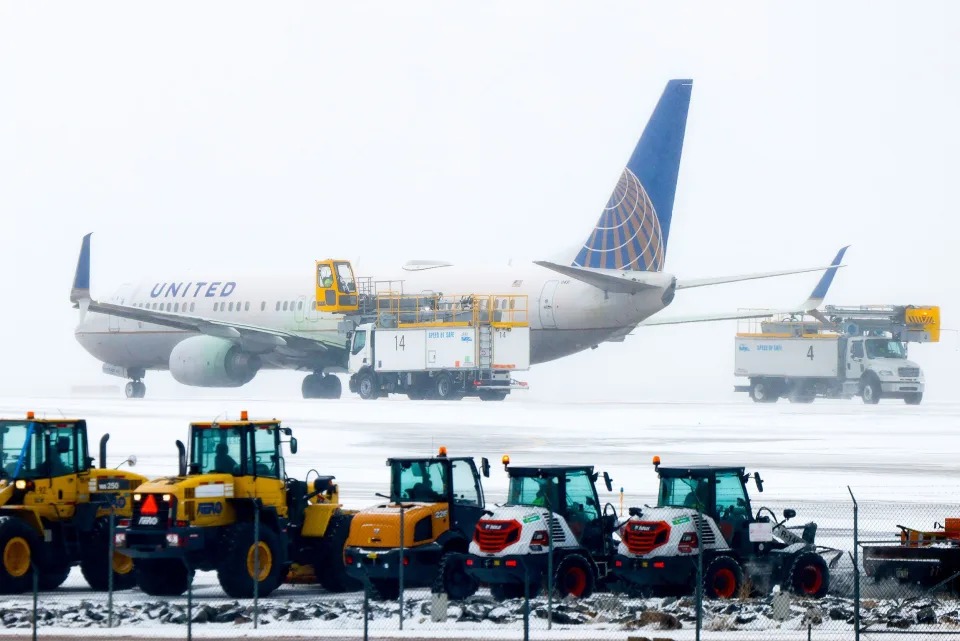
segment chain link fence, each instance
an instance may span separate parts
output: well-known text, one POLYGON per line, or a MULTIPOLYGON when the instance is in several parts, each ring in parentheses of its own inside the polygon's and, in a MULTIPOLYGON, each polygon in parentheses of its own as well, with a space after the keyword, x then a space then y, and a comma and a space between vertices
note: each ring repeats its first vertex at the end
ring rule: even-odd
MULTIPOLYGON (((960 517, 960 507, 945 490, 940 504, 905 504, 883 499, 885 488, 863 488, 845 501, 814 502, 795 506, 798 536, 805 539, 813 534, 826 567, 827 594, 819 598, 803 593, 791 574, 764 575, 764 566, 739 557, 744 577, 726 598, 710 598, 711 556, 701 548, 684 559, 696 578, 687 589, 641 589, 619 580, 616 562, 607 558, 594 593, 586 598, 561 597, 550 571, 542 585, 530 584, 524 596, 495 598, 485 585, 460 602, 426 588, 400 586, 399 594, 388 600, 368 585, 360 591, 333 594, 312 583, 289 581, 267 596, 233 600, 224 596, 215 572, 198 572, 184 595, 166 598, 150 597, 137 589, 100 592, 90 591, 75 568, 60 589, 42 591, 41 569, 32 564, 33 593, 0 596, 0 628, 21 638, 60 638, 66 636, 134 636, 140 633, 157 638, 192 638, 241 636, 350 638, 619 639, 736 639, 937 638, 960 634, 960 517)), ((563 552, 547 549, 549 568, 559 567, 563 552)), ((259 546, 254 546, 250 560, 254 576, 260 574, 259 546)), ((629 515, 624 515, 616 528, 619 533, 629 515)), ((259 541, 260 519, 253 524, 259 541)))

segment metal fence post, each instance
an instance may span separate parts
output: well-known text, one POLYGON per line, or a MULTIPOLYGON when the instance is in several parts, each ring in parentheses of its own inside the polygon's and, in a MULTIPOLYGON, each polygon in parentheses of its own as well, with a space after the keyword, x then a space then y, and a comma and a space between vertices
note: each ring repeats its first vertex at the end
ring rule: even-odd
POLYGON ((254 629, 258 629, 259 619, 259 585, 260 563, 260 517, 259 504, 258 500, 254 500, 254 565, 253 588, 253 599, 254 629))
POLYGON ((529 626, 530 604, 529 588, 530 584, 529 577, 529 568, 526 563, 524 566, 524 599, 523 622, 523 637, 524 641, 529 641, 529 626))
POLYGON ((369 635, 369 619, 370 615, 369 608, 369 592, 370 586, 369 581, 364 581, 363 590, 363 637, 364 641, 368 641, 369 635))
POLYGON ((704 546, 703 525, 703 515, 698 500, 697 509, 697 532, 698 540, 697 571, 696 575, 697 581, 695 594, 696 606, 696 622, 695 637, 696 641, 700 641, 703 615, 703 550, 704 546))
POLYGON ((33 601, 32 608, 33 612, 32 621, 32 641, 37 641, 38 611, 39 572, 39 569, 31 557, 31 564, 33 584, 33 601))
POLYGON ((405 507, 401 502, 400 507, 400 525, 399 534, 400 544, 399 549, 398 586, 399 590, 398 594, 399 606, 399 629, 403 631, 404 613, 404 566, 405 544, 405 507))
POLYGON ((108 524, 108 556, 107 561, 108 583, 108 628, 113 628, 113 599, 114 583, 113 560, 115 552, 115 543, 114 539, 115 533, 115 510, 113 502, 111 502, 108 524))
POLYGON ((860 609, 861 605, 860 582, 859 555, 858 514, 858 503, 850 487, 848 485, 848 491, 853 502, 853 553, 854 575, 854 629, 855 641, 859 641, 860 637, 860 609))
POLYGON ((548 502, 548 537, 547 535, 548 543, 547 586, 547 598, 548 602, 547 617, 547 626, 548 630, 552 630, 552 602, 554 577, 553 560, 554 555, 553 534, 553 516, 552 507, 548 502))
POLYGON ((187 596, 187 641, 192 641, 192 614, 193 596, 191 570, 189 563, 185 559, 184 564, 185 564, 188 581, 187 596))

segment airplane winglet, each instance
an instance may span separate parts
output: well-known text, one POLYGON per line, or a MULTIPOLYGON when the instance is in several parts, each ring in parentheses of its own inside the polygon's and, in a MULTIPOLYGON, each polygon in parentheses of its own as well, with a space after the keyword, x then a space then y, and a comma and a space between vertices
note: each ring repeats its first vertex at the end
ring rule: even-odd
POLYGON ((799 309, 808 313, 814 311, 823 303, 846 251, 850 245, 841 248, 832 262, 830 267, 826 270, 810 295, 806 301, 801 305, 799 309))
POLYGON ((93 233, 88 233, 83 237, 74 279, 70 294, 70 301, 76 305, 83 299, 89 300, 90 296, 90 239, 93 233))

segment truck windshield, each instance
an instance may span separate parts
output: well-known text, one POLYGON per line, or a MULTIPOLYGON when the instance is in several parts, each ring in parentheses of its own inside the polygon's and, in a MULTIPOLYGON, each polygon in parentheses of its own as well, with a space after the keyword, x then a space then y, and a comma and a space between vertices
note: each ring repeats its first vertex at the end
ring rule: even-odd
POLYGON ((709 487, 705 479, 685 478, 661 478, 658 502, 658 507, 679 507, 706 510, 708 505, 709 498, 708 493, 709 487))
POLYGON ((230 474, 236 476, 241 476, 242 442, 246 430, 242 427, 220 428, 195 428, 193 438, 191 457, 191 462, 196 468, 196 473, 202 474, 217 473, 230 474))
POLYGON ((440 461, 394 461, 392 467, 391 494, 391 500, 395 502, 408 501, 424 502, 429 503, 446 501, 448 494, 448 479, 446 465, 440 461))
POLYGON ((877 339, 868 339, 866 342, 866 350, 868 358, 906 359, 906 351, 905 347, 901 341, 883 338, 877 339))

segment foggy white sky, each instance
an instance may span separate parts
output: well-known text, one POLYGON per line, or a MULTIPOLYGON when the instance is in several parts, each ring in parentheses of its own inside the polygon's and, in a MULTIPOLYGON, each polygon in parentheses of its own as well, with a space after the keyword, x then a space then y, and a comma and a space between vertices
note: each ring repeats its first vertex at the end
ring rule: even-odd
MULTIPOLYGON (((102 298, 123 281, 168 274, 309 271, 315 258, 337 255, 368 264, 397 264, 412 258, 481 262, 564 257, 588 236, 667 79, 690 76, 695 80, 666 268, 684 278, 824 264, 844 244, 853 244, 827 302, 941 304, 946 327, 958 327, 956 223, 948 193, 958 172, 960 93, 960 9, 954 2, 737 3, 737 11, 714 3, 419 2, 242 4, 0 3, 0 282, 2 290, 0 387, 7 393, 58 393, 75 384, 116 384, 72 338, 77 315, 66 300, 82 233, 94 231, 93 290, 102 298)), ((659 398, 730 399, 735 323, 640 330, 626 341, 536 368, 527 376, 536 398, 655 400, 659 398)), ((815 275, 681 293, 665 315, 787 305, 806 297, 815 275)), ((911 353, 927 371, 929 398, 950 398, 960 374, 958 335, 948 332, 940 345, 915 346, 911 353)), ((238 394, 299 396, 301 374, 279 373, 262 376, 238 394)), ((165 372, 146 377, 150 396, 184 393, 165 372)))

